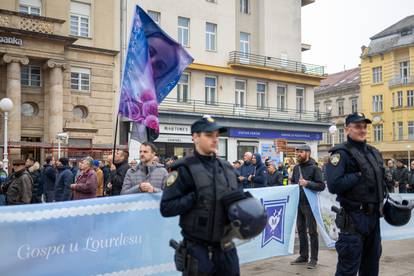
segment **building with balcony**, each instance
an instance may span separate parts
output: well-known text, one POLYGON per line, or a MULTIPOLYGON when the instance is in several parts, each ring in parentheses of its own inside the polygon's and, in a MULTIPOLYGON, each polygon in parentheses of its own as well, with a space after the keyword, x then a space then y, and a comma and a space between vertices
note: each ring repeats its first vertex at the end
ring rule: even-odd
POLYGON ((412 65, 414 62, 414 15, 403 19, 372 37, 369 46, 362 48, 361 63, 361 82, 362 112, 373 119, 373 124, 370 128, 369 137, 369 142, 378 148, 386 159, 393 158, 398 158, 407 159, 409 151, 414 145, 414 70, 412 65))
POLYGON ((66 131, 69 135, 68 145, 64 144, 69 157, 85 156, 83 149, 87 149, 89 154, 92 147, 99 149, 110 149, 113 141, 114 92, 118 90, 119 72, 117 57, 119 50, 119 19, 120 9, 118 1, 110 0, 76 0, 47 1, 41 0, 2 0, 0 6, 0 97, 9 97, 14 103, 13 111, 9 115, 9 138, 12 155, 10 159, 30 156, 42 161, 45 154, 57 149, 57 134, 66 131))
MULTIPOLYGON (((268 154, 270 150, 274 156, 280 156, 275 148, 276 140, 281 139, 285 140, 291 153, 298 144, 308 143, 312 148, 316 158, 318 142, 329 125, 324 113, 317 114, 314 109, 314 89, 325 76, 324 67, 301 62, 301 51, 310 49, 310 45, 303 44, 301 40, 301 7, 315 1, 275 0, 230 0, 226 1, 214 0, 193 1, 189 0, 174 1, 170 0, 128 0, 126 4, 126 22, 130 22, 134 7, 137 3, 172 37, 185 46, 195 60, 182 76, 177 86, 169 95, 160 106, 160 116, 161 134, 156 141, 161 157, 174 155, 181 156, 193 149, 190 133, 190 124, 205 114, 212 114, 219 123, 229 128, 227 132, 219 141, 219 155, 229 160, 239 159, 246 150, 268 154)), ((121 126, 121 142, 127 142, 130 123, 125 120, 121 126)), ((123 44, 122 49, 126 49, 128 29, 124 27, 123 44)))
POLYGON ((347 138, 345 132, 345 119, 347 115, 354 112, 358 112, 361 106, 360 91, 360 69, 359 67, 328 75, 327 78, 321 81, 321 85, 315 89, 315 112, 325 112, 331 123, 337 127, 336 133, 332 134, 327 131, 323 132, 323 137, 318 146, 319 157, 329 156, 328 150, 335 144, 344 142, 347 138))

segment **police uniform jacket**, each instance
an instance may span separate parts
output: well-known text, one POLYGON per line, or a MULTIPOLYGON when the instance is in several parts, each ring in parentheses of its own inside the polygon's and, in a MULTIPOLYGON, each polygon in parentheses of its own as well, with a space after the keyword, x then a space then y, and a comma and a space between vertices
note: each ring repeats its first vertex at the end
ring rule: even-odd
POLYGON ((378 150, 364 142, 357 142, 348 137, 348 141, 335 147, 330 150, 331 154, 329 164, 328 162, 326 171, 328 188, 330 192, 337 195, 337 199, 344 208, 351 209, 360 208, 362 204, 378 204, 383 203, 385 184, 383 160, 381 155, 378 150))
POLYGON ((239 189, 236 175, 231 165, 227 162, 219 159, 214 156, 203 156, 195 151, 193 156, 188 156, 173 163, 172 166, 172 171, 166 181, 165 188, 162 197, 160 207, 161 214, 166 217, 180 215, 180 225, 184 239, 212 244, 219 243, 224 236, 229 222, 223 205, 220 199, 226 194, 239 189))

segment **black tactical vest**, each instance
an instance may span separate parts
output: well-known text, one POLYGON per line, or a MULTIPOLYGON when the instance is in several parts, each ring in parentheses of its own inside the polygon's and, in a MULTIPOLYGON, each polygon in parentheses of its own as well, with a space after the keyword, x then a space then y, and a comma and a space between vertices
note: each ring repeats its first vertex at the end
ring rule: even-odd
POLYGON ((363 153, 346 142, 337 146, 331 150, 333 153, 339 149, 345 150, 357 163, 361 173, 361 181, 343 195, 345 198, 355 202, 363 203, 382 203, 384 198, 384 169, 383 160, 378 150, 371 146, 367 145, 368 154, 363 153))
POLYGON ((226 193, 238 189, 238 182, 233 168, 226 162, 219 160, 213 164, 217 167, 212 171, 216 171, 214 175, 208 171, 197 157, 192 156, 184 157, 183 163, 189 170, 196 187, 197 200, 191 211, 185 214, 180 216, 180 225, 183 231, 200 240, 212 243, 220 242, 224 235, 225 227, 229 222, 223 206, 221 202, 221 198, 226 193))

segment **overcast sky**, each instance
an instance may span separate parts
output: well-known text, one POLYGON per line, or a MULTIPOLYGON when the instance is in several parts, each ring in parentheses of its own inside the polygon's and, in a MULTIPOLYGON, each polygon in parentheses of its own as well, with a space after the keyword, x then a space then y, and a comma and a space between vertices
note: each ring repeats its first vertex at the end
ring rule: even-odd
POLYGON ((316 0, 315 3, 306 6, 302 8, 302 43, 311 44, 311 50, 302 53, 302 62, 327 66, 327 73, 333 73, 341 71, 345 68, 349 69, 357 67, 360 62, 361 45, 368 45, 371 37, 407 16, 414 14, 414 0, 316 0))

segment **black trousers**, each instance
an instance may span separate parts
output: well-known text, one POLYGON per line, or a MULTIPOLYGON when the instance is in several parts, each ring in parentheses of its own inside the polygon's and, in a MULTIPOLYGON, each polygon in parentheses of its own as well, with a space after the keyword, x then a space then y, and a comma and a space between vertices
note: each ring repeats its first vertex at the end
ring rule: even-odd
POLYGON ((240 276, 239 262, 236 249, 235 247, 228 250, 223 250, 219 247, 209 248, 207 246, 197 243, 187 242, 187 252, 191 257, 190 261, 188 265, 187 273, 183 273, 183 275, 188 276, 207 276, 211 275, 224 276, 240 276))
POLYGON ((297 218, 297 228, 299 237, 300 247, 300 254, 303 258, 308 259, 309 257, 309 250, 308 235, 309 233, 310 240, 311 254, 310 259, 316 261, 318 260, 318 255, 319 245, 317 227, 316 221, 313 215, 311 208, 309 204, 303 203, 299 203, 297 218))
POLYGON ((379 275, 379 262, 382 251, 379 217, 379 213, 368 215, 360 211, 355 211, 350 213, 354 224, 355 232, 341 232, 335 246, 338 254, 338 261, 337 265, 336 276, 349 276, 353 275, 366 276, 375 276, 379 275))

